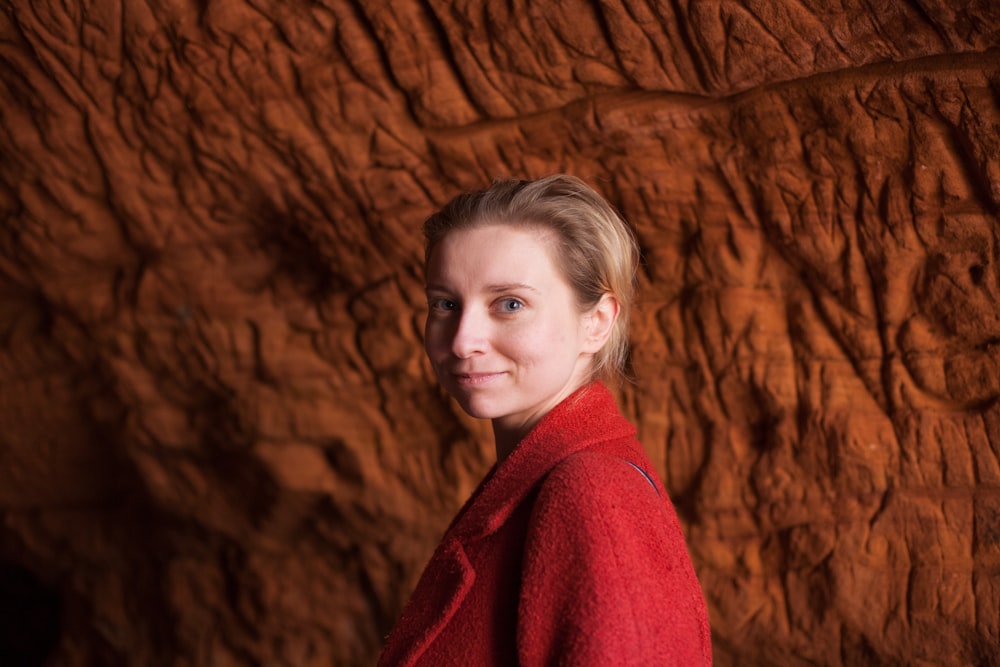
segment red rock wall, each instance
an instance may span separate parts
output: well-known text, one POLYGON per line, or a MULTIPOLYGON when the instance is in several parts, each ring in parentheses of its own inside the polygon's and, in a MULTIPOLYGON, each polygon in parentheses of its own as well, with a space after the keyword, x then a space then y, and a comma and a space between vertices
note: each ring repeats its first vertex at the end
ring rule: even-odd
POLYGON ((579 174, 611 198, 638 229, 645 255, 641 307, 634 318, 635 385, 622 388, 622 401, 677 502, 709 603, 718 665, 993 665, 1000 640, 1000 166, 1000 10, 992 0, 594 2, 385 2, 234 0, 57 3, 11 0, 0 17, 0 608, 4 651, 52 651, 51 665, 365 665, 371 660, 447 520, 491 463, 488 436, 436 391, 421 352, 420 221, 449 196, 499 175, 579 174))

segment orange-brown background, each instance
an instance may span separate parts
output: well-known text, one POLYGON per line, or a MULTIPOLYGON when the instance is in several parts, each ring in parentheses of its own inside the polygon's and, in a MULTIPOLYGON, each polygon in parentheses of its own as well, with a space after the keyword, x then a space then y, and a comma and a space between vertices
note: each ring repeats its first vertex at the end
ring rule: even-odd
POLYGON ((644 252, 641 307, 633 318, 634 382, 618 392, 676 502, 709 603, 718 665, 996 665, 1000 617, 1000 10, 992 0, 585 1, 97 0, 78 2, 10 0, 0 18, 0 575, 23 596, 0 605, 56 609, 52 665, 368 665, 446 523, 492 462, 487 430, 467 419, 436 389, 421 355, 420 221, 450 196, 500 175, 531 177, 566 170, 587 179, 635 223, 644 252), (35 593, 10 584, 28 578, 35 593))

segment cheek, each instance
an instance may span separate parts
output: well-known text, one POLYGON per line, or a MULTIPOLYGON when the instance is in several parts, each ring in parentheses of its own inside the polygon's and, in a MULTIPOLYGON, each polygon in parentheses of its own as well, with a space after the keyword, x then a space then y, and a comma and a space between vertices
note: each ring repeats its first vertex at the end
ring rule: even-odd
POLYGON ((552 359, 565 343, 569 343, 569 338, 565 328, 550 322, 536 323, 532 326, 521 329, 507 331, 505 336, 496 338, 495 342, 496 348, 508 356, 517 358, 527 363, 540 364, 552 359))
POLYGON ((441 322, 429 317, 425 323, 424 332, 424 348, 426 353, 432 360, 445 344, 445 330, 441 322))
POLYGON ((540 343, 551 346, 554 345, 568 345, 574 342, 579 325, 579 322, 567 313, 563 313, 558 316, 548 319, 540 329, 539 327, 538 336, 540 343))

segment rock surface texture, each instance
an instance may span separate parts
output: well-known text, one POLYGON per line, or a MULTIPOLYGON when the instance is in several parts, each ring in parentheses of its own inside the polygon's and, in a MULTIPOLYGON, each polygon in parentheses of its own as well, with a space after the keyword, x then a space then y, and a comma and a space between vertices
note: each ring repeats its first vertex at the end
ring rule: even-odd
POLYGON ((677 504, 711 609, 717 665, 1000 665, 1000 6, 991 0, 583 2, 268 0, 89 0, 82 2, 7 0, 0 16, 0 641, 4 659, 47 665, 370 665, 446 522, 492 463, 489 435, 436 389, 422 353, 421 220, 452 195, 501 175, 579 174, 610 198, 637 228, 645 258, 633 334, 634 382, 618 392, 677 504))

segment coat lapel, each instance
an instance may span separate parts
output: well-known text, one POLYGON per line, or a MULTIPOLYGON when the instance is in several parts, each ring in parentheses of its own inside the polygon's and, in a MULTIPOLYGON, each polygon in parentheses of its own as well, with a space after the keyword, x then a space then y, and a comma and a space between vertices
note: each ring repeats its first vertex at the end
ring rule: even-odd
POLYGON ((505 460, 495 465, 454 519, 413 593, 388 642, 379 665, 412 666, 457 613, 477 577, 474 567, 467 555, 467 549, 471 544, 500 530, 543 477, 563 459, 601 440, 622 438, 634 435, 636 429, 614 408, 614 398, 602 383, 593 383, 580 389, 545 416, 505 460))
POLYGON ((462 509, 449 532, 465 544, 498 531, 542 478, 565 458, 590 446, 595 442, 633 436, 637 429, 618 412, 611 392, 599 381, 580 388, 543 418, 505 460, 497 464, 462 509))
POLYGON ((381 656, 379 665, 408 666, 415 662, 452 618, 471 588, 475 579, 475 572, 460 541, 446 538, 435 553, 428 568, 424 572, 403 615, 398 622, 390 645, 398 650, 392 654, 386 653, 381 656))

